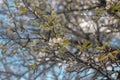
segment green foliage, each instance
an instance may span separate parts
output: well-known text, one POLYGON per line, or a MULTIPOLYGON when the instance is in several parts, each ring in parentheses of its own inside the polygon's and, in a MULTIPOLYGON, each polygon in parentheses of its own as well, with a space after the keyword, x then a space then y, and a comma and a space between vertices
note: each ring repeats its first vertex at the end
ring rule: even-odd
POLYGON ((84 39, 82 42, 82 45, 78 45, 77 48, 81 51, 83 52, 84 51, 93 47, 93 44, 88 41, 84 39))
POLYGON ((115 60, 117 56, 120 52, 120 50, 119 49, 113 50, 111 52, 112 46, 110 46, 109 42, 105 42, 107 43, 104 43, 104 45, 99 47, 100 46, 96 47, 96 50, 100 50, 101 51, 101 50, 103 51, 99 53, 101 54, 98 55, 98 59, 99 61, 104 60, 108 61, 108 59, 111 59, 112 61, 116 61, 115 60), (109 47, 109 48, 108 49, 108 47, 109 47))
POLYGON ((110 9, 112 13, 116 13, 116 12, 120 11, 120 3, 116 3, 118 4, 112 6, 110 9))
POLYGON ((30 65, 29 68, 30 70, 34 70, 39 66, 36 64, 32 64, 34 65, 30 65))
POLYGON ((17 6, 18 5, 18 1, 16 0, 14 0, 15 5, 17 6))
POLYGON ((70 41, 66 39, 66 40, 63 41, 62 46, 66 46, 70 45, 70 41))
POLYGON ((96 8, 96 12, 98 16, 99 17, 106 12, 104 9, 100 8, 96 8))
POLYGON ((84 51, 83 50, 82 46, 78 45, 77 47, 80 51, 84 51))
POLYGON ((27 14, 27 11, 26 7, 22 6, 20 6, 19 9, 21 12, 21 14, 27 14))
POLYGON ((34 21, 33 26, 38 27, 39 27, 39 25, 36 21, 35 23, 34 21))

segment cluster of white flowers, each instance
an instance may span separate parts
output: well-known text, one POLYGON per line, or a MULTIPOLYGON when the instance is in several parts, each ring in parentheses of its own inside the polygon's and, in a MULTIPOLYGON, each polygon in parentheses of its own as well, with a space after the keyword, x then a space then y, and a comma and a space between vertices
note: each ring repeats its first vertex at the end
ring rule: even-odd
POLYGON ((61 38, 52 38, 54 39, 50 39, 48 44, 52 46, 54 46, 57 42, 59 44, 63 43, 63 39, 61 38))

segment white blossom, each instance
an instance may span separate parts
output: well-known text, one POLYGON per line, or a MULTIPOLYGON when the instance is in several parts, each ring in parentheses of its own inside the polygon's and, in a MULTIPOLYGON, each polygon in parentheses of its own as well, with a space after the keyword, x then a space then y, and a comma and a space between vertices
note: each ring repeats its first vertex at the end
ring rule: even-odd
POLYGON ((52 38, 54 39, 50 39, 48 44, 52 46, 54 46, 57 42, 59 44, 63 43, 63 39, 61 38, 52 38))

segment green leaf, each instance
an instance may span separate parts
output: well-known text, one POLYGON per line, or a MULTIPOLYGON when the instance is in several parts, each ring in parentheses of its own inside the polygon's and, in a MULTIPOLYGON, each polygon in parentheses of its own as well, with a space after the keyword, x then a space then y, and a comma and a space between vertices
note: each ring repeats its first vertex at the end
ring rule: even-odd
POLYGON ((34 21, 33 26, 38 27, 39 27, 39 25, 36 21, 35 23, 34 21))
POLYGON ((22 14, 26 14, 27 12, 27 11, 26 7, 22 6, 20 6, 19 9, 20 10, 22 14))
POLYGON ((34 6, 33 7, 33 11, 34 9, 35 13, 39 13, 39 9, 34 6))
POLYGON ((103 60, 107 60, 108 59, 108 55, 107 57, 104 53, 100 53, 102 54, 99 54, 98 59, 99 61, 103 60))
POLYGON ((30 51, 34 51, 33 46, 27 46, 27 47, 30 51))
POLYGON ((83 47, 78 45, 77 48, 81 51, 83 51, 83 47))
POLYGON ((93 44, 90 43, 87 47, 88 49, 91 48, 92 48, 93 44))
POLYGON ((84 39, 83 42, 83 46, 87 47, 86 46, 88 45, 88 41, 84 39))
POLYGON ((34 64, 29 66, 30 70, 33 70, 37 68, 37 64, 34 64))
POLYGON ((111 53, 116 55, 120 53, 120 51, 118 50, 116 50, 111 53))
POLYGON ((104 50, 106 48, 102 46, 103 47, 96 47, 96 50, 104 50))
POLYGON ((68 40, 64 40, 62 45, 64 46, 68 46, 70 43, 70 41, 68 40))
POLYGON ((111 44, 109 42, 105 42, 103 45, 103 47, 109 46, 111 44))
POLYGON ((111 60, 112 58, 113 62, 115 60, 115 56, 112 55, 112 53, 109 53, 108 55, 111 60))
POLYGON ((18 4, 17 0, 14 0, 15 5, 17 5, 18 4))

